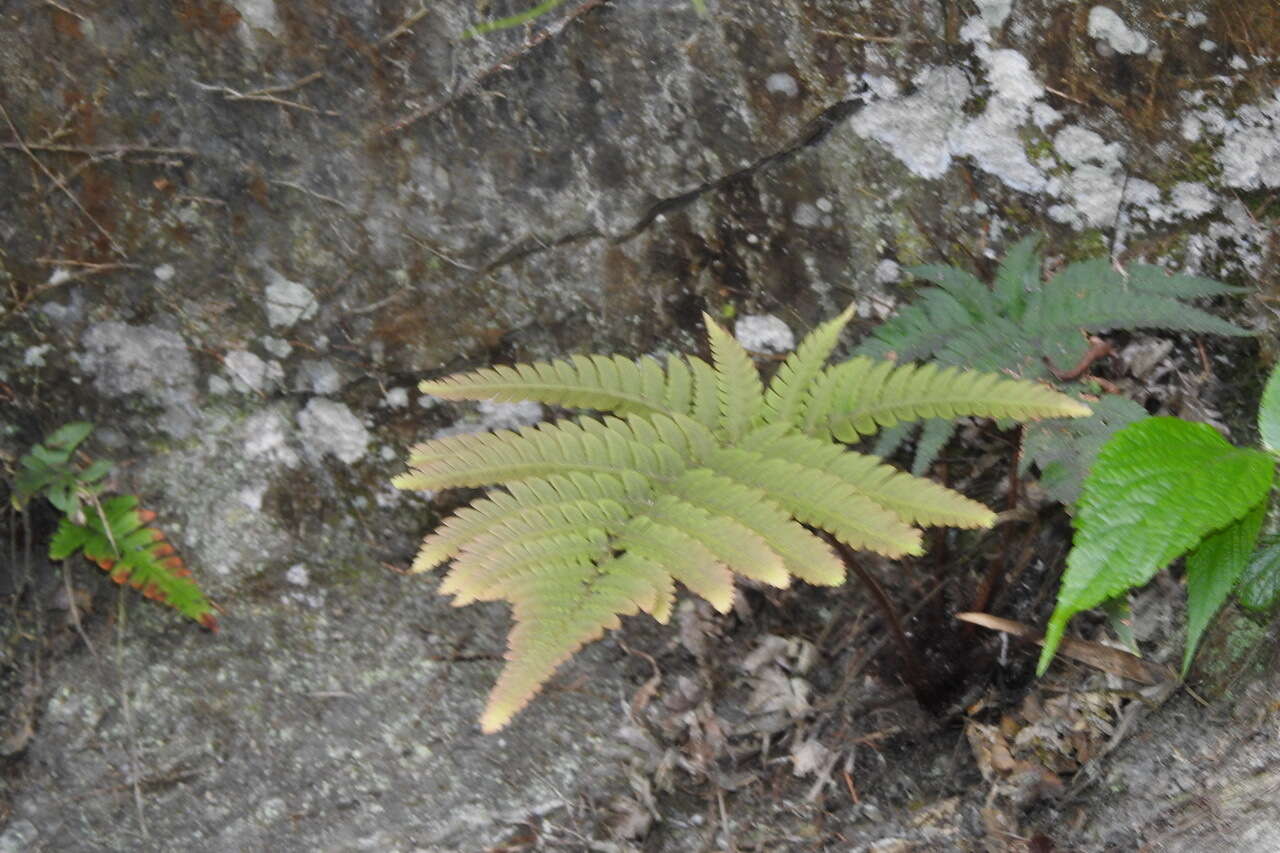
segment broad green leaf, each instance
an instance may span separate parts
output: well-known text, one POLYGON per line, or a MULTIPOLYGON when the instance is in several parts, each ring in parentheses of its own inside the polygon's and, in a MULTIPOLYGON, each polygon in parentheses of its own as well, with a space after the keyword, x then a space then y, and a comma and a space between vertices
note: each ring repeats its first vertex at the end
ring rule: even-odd
POLYGON ((1240 580, 1237 591, 1238 600, 1243 607, 1256 612, 1270 612, 1280 600, 1280 538, 1274 537, 1263 543, 1251 557, 1240 580))
POLYGON ((1280 364, 1273 371, 1265 387, 1258 413, 1258 425, 1263 445, 1267 450, 1273 453, 1280 453, 1280 364))
POLYGON ((1195 546, 1204 536, 1231 524, 1260 503, 1270 488, 1274 463, 1265 453, 1232 447, 1212 427, 1159 416, 1140 421, 1117 432, 1103 448, 1085 482, 1074 524, 1077 531, 1037 671, 1044 674, 1071 617, 1129 589, 1146 583, 1156 571, 1195 546))
POLYGON ((1209 535, 1187 556, 1186 565, 1188 606, 1187 625, 1187 638, 1181 672, 1185 677, 1203 633, 1213 616, 1232 591, 1248 563, 1265 515, 1266 501, 1260 501, 1246 516, 1224 528, 1209 535))

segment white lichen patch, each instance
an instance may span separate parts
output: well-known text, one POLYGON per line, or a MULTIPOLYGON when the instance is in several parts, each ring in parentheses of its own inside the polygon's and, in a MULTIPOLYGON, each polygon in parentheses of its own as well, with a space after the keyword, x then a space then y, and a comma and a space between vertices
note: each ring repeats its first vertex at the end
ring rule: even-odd
POLYGON ((290 428, 285 418, 277 410, 271 409, 255 413, 245 421, 243 429, 244 437, 242 447, 244 456, 259 463, 266 462, 277 463, 289 468, 295 467, 299 461, 297 453, 290 447, 288 439, 290 428))
POLYGON ((740 344, 749 351, 763 353, 782 353, 792 351, 796 345, 794 334, 784 321, 774 315, 747 315, 738 319, 735 325, 735 336, 740 344))
POLYGON ((93 376, 97 390, 109 398, 138 393, 166 411, 158 422, 159 427, 179 438, 189 435, 197 418, 194 405, 196 370, 184 339, 175 332, 148 325, 135 326, 115 321, 108 321, 91 326, 81 339, 85 351, 75 356, 82 370, 93 376))
POLYGON ((332 455, 343 463, 352 464, 364 455, 370 440, 370 432, 345 404, 324 398, 314 398, 297 414, 297 422, 303 443, 317 459, 326 454, 332 455))
POLYGON ((283 370, 277 361, 267 362, 251 352, 244 350, 231 350, 224 356, 223 363, 230 380, 231 387, 238 392, 264 392, 278 385, 283 379, 283 370))
POLYGON ((852 119, 851 128, 860 136, 877 141, 884 145, 913 173, 923 178, 938 178, 945 174, 951 165, 952 153, 948 138, 951 128, 963 119, 962 106, 971 91, 968 78, 961 69, 949 67, 926 68, 915 77, 917 92, 907 97, 871 102, 852 119))
POLYGON ((1280 187, 1280 87, 1271 99, 1240 107, 1234 117, 1225 122, 1223 142, 1215 157, 1222 168, 1222 181, 1226 186, 1248 190, 1280 187))
POLYGON ((318 309, 318 305, 311 291, 301 284, 289 280, 273 269, 267 268, 267 274, 269 281, 265 289, 265 309, 270 327, 290 327, 313 316, 318 309))
POLYGON ((1031 118, 1031 107, 1044 93, 1043 85, 1033 75, 1026 57, 1014 50, 991 50, 980 41, 974 48, 986 66, 988 82, 993 92, 981 116, 956 128, 948 137, 953 155, 971 157, 979 168, 998 177, 1011 188, 1025 192, 1040 192, 1045 186, 1045 177, 1037 166, 1029 160, 1020 130, 1031 118))
POLYGON ((1106 6, 1095 6, 1090 11, 1088 22, 1089 35, 1107 46, 1116 53, 1130 55, 1143 55, 1150 49, 1150 42, 1144 35, 1130 28, 1116 12, 1106 6))

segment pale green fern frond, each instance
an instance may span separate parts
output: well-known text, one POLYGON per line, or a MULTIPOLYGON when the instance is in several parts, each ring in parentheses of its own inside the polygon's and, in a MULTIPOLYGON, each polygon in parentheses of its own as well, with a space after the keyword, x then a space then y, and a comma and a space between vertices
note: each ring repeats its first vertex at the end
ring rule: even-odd
POLYGON ((730 441, 738 439, 754 425, 763 411, 763 388, 759 374, 748 353, 729 332, 719 325, 708 315, 703 315, 713 357, 714 371, 720 411, 720 431, 730 441))
POLYGON ((578 566, 564 577, 538 577, 527 580, 511 589, 516 623, 508 640, 507 663, 490 695, 480 722, 482 731, 489 733, 499 730, 524 707, 559 666, 583 646, 600 638, 605 630, 620 627, 618 616, 652 608, 652 588, 643 578, 659 571, 656 563, 631 551, 597 566, 578 566))
POLYGON ((837 445, 798 433, 793 433, 752 448, 771 458, 785 459, 834 474, 854 490, 912 524, 969 528, 988 527, 994 522, 994 514, 987 507, 960 494, 926 479, 912 476, 883 463, 878 457, 847 451, 837 445))
POLYGON ((571 472, 620 476, 629 472, 648 477, 675 475, 683 468, 683 461, 668 445, 643 443, 635 438, 634 426, 643 422, 609 418, 602 422, 590 419, 543 424, 514 431, 504 430, 493 433, 452 436, 429 441, 414 448, 409 457, 410 472, 395 477, 393 484, 401 489, 439 489, 463 486, 478 486, 571 472))
POLYGON ((1002 378, 995 374, 938 367, 932 364, 899 366, 860 357, 828 369, 819 380, 825 391, 815 395, 805 413, 806 430, 812 434, 827 432, 840 441, 851 442, 903 421, 974 416, 1028 420, 1050 417, 1077 417, 1089 414, 1089 408, 1045 386, 1002 378))
MULTIPOLYGON (((663 367, 656 359, 645 357, 633 360, 618 356, 578 356, 568 359, 488 368, 435 380, 422 381, 418 387, 422 393, 450 400, 489 399, 504 402, 531 400, 551 405, 622 413, 650 414, 667 410, 662 404, 667 377, 663 367)), ((687 413, 687 405, 675 411, 687 413)))
POLYGON ((782 559, 785 569, 792 575, 815 585, 836 585, 844 581, 844 564, 829 546, 792 519, 792 515, 772 500, 764 490, 747 485, 702 468, 687 471, 668 485, 670 493, 713 514, 734 520, 757 534, 782 559))
POLYGON ((765 397, 765 422, 793 424, 799 422, 805 399, 815 379, 823 370, 828 359, 838 343, 840 335, 853 315, 854 306, 850 306, 834 319, 815 328, 782 363, 770 381, 765 397))
POLYGON ((936 371, 860 360, 851 367, 823 367, 850 312, 819 327, 781 367, 767 393, 745 349, 707 318, 713 363, 693 357, 657 361, 587 357, 473 372, 424 384, 423 391, 457 399, 526 399, 614 413, 480 435, 459 435, 427 441, 410 451, 409 470, 393 481, 401 488, 432 489, 503 484, 441 524, 427 537, 412 566, 416 572, 453 560, 440 589, 458 604, 503 598, 513 604, 516 620, 504 669, 482 720, 486 732, 504 725, 567 656, 618 623, 618 616, 641 610, 664 622, 672 612, 676 581, 724 612, 734 603, 734 574, 784 588, 796 577, 819 585, 843 582, 845 566, 830 544, 805 526, 824 530, 846 545, 892 556, 921 553, 921 532, 912 523, 978 527, 992 522, 985 508, 936 484, 908 476, 832 441, 859 434, 854 427, 939 412, 1034 414, 1045 408, 1073 413, 1083 407, 1038 386, 974 374, 936 376, 936 371), (812 436, 800 432, 809 418, 812 436))
POLYGON ((760 489, 800 521, 828 531, 851 548, 871 550, 892 557, 922 553, 920 531, 858 492, 833 474, 792 461, 767 457, 760 453, 733 448, 727 448, 712 455, 704 464, 713 471, 743 484, 760 489))

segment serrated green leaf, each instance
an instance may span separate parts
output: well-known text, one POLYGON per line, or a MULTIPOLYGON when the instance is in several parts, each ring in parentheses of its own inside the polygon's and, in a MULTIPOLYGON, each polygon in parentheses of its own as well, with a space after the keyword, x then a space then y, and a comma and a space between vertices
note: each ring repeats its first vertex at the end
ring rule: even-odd
POLYGON ((1252 611, 1265 613, 1272 611, 1280 600, 1280 537, 1271 537, 1260 546, 1252 555, 1241 577, 1237 591, 1237 598, 1242 606, 1252 611))
POLYGON ((1076 534, 1038 667, 1041 674, 1046 670, 1071 616, 1149 580, 1155 572, 1195 546, 1204 536, 1241 518, 1263 499, 1270 487, 1274 465, 1270 457, 1257 451, 1233 447, 1210 426, 1159 416, 1137 422, 1117 432, 1103 448, 1085 482, 1074 523, 1076 534))
POLYGON ((1249 561, 1265 515, 1266 501, 1261 501, 1242 518, 1226 527, 1207 536, 1186 558, 1187 592, 1187 637, 1181 673, 1185 678, 1199 642, 1212 617, 1231 593, 1249 561))
POLYGON ((1258 412, 1258 425, 1263 445, 1268 450, 1274 453, 1280 453, 1280 364, 1273 370, 1267 382, 1263 393, 1258 412))

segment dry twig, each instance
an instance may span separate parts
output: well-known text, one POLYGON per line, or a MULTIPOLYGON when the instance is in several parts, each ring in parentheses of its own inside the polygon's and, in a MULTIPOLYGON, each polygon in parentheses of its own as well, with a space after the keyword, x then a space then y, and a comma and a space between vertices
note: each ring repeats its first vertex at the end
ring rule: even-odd
POLYGON ((524 58, 535 48, 561 31, 571 23, 588 12, 610 1, 608 0, 587 0, 568 13, 556 25, 540 31, 515 50, 507 54, 490 66, 464 82, 452 93, 442 100, 414 111, 378 131, 378 135, 389 135, 403 130, 419 121, 434 115, 467 96, 489 78, 501 72, 511 70, 515 64, 524 58))

